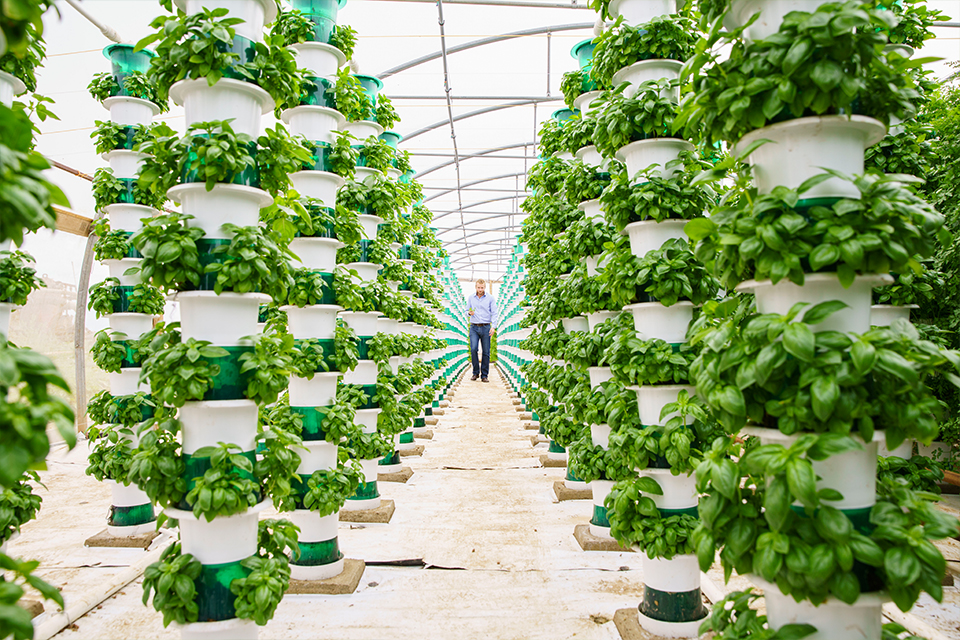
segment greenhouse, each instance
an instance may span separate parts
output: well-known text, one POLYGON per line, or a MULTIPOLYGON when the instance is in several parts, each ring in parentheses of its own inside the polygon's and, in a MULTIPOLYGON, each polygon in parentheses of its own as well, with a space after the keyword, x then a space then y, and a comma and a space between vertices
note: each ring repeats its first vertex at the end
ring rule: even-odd
POLYGON ((960 3, 950 0, 3 0, 0 14, 0 639, 517 638, 784 640, 960 640, 960 3))

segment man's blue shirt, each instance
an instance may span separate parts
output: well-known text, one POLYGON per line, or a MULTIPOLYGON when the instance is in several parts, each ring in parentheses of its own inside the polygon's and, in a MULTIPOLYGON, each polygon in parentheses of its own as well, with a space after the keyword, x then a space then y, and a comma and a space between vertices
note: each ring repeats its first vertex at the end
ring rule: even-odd
POLYGON ((494 298, 491 294, 486 294, 481 298, 474 294, 468 298, 468 308, 474 309, 474 315, 470 317, 470 324, 489 324, 495 328, 497 324, 498 316, 497 304, 494 298))

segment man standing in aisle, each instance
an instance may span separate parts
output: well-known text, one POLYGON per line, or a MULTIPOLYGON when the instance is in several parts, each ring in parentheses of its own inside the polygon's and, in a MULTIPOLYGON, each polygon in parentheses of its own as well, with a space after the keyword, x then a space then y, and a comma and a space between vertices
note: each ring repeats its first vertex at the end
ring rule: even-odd
POLYGON ((470 318, 470 336, 471 358, 473 373, 471 380, 475 381, 479 376, 484 383, 488 382, 490 358, 490 342, 491 334, 495 336, 498 314, 496 302, 492 295, 485 295, 485 281, 481 279, 476 282, 476 294, 470 296, 468 300, 468 314, 470 318), (478 361, 478 343, 482 343, 482 363, 478 361))

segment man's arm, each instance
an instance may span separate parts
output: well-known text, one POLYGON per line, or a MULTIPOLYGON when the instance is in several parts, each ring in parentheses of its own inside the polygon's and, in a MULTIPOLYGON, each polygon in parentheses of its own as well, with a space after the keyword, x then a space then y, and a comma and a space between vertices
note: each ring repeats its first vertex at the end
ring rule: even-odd
POLYGON ((491 314, 491 319, 490 323, 493 331, 496 332, 497 325, 498 319, 498 311, 496 299, 491 296, 490 310, 491 314))

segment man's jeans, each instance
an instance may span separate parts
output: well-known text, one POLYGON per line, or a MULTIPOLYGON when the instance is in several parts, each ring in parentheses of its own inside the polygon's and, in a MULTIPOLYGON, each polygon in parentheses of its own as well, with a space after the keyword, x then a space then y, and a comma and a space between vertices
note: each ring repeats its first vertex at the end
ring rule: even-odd
POLYGON ((487 378, 489 373, 490 355, 490 325, 482 326, 471 323, 470 334, 471 359, 474 376, 480 375, 483 378, 487 378), (482 343, 483 354, 482 357, 482 363, 478 363, 478 355, 477 353, 478 343, 482 343))

